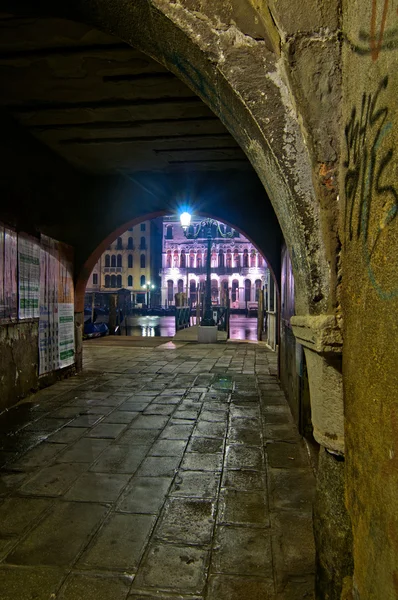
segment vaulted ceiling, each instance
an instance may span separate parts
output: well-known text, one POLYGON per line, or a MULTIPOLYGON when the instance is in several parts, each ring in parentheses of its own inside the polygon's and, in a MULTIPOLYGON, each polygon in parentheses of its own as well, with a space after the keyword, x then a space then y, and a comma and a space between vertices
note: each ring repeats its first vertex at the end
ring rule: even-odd
POLYGON ((55 19, 24 19, 2 14, 0 18, 0 106, 33 135, 75 167, 92 173, 127 174, 139 171, 169 172, 190 171, 250 170, 251 166, 245 155, 217 117, 188 87, 162 65, 116 38, 75 22, 55 19))

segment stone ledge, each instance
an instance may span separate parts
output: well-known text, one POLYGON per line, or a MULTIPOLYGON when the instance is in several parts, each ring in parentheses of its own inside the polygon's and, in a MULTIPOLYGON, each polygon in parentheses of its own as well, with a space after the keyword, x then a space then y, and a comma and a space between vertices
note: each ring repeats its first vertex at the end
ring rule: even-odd
POLYGON ((335 353, 341 353, 343 343, 341 331, 334 315, 322 315, 316 316, 306 315, 304 316, 293 316, 290 320, 294 335, 299 343, 306 348, 310 349, 320 354, 335 353))

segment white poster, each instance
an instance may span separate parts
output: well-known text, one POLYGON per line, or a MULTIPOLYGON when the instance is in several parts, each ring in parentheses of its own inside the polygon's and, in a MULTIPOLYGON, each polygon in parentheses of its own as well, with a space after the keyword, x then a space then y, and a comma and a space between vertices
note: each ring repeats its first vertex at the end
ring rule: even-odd
POLYGON ((18 309, 19 319, 25 319, 38 318, 40 310, 39 308, 40 296, 40 247, 37 241, 22 234, 18 236, 18 265, 19 305, 18 309))
POLYGON ((53 239, 43 235, 41 239, 40 268, 40 309, 39 332, 39 371, 40 375, 74 364, 74 332, 73 293, 73 256, 71 248, 53 239))
POLYGON ((74 303, 60 303, 58 306, 58 335, 59 357, 59 368, 63 368, 74 363, 74 356, 75 352, 74 345, 74 303))

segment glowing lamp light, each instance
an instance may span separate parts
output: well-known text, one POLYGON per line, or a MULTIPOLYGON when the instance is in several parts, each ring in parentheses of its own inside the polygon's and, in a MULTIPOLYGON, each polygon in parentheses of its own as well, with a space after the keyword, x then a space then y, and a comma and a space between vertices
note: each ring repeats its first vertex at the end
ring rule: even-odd
POLYGON ((187 212, 183 212, 180 216, 180 220, 182 228, 185 230, 190 226, 191 220, 191 214, 187 212))

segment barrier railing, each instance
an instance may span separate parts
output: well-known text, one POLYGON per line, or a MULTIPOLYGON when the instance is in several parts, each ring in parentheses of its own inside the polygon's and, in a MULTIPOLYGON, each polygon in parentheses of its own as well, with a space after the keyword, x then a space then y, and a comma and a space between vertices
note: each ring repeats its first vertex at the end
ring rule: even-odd
POLYGON ((175 307, 175 324, 176 332, 180 330, 190 326, 190 316, 191 308, 188 306, 181 307, 175 307))

